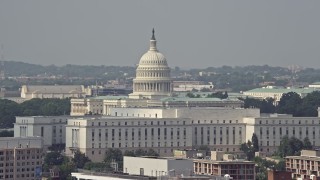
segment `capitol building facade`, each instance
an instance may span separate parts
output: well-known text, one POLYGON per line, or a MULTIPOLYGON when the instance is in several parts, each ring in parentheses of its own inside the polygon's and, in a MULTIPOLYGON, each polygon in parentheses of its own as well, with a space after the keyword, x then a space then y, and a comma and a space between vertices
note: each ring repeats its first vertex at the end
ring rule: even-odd
POLYGON ((118 148, 123 151, 142 149, 147 150, 151 148, 160 154, 167 156, 172 155, 174 149, 186 149, 197 148, 204 145, 212 149, 230 152, 239 153, 241 144, 251 139, 254 132, 257 136, 260 144, 260 151, 271 154, 279 147, 282 136, 294 136, 302 140, 307 136, 315 147, 320 147, 320 117, 293 117, 289 115, 274 114, 261 117, 259 109, 244 109, 242 101, 229 99, 224 100, 213 98, 178 98, 172 96, 172 82, 166 57, 157 50, 155 35, 153 31, 149 49, 140 59, 133 82, 133 93, 126 96, 79 98, 71 100, 71 116, 82 116, 69 119, 66 126, 66 154, 72 155, 77 150, 83 152, 93 161, 97 162, 102 161, 108 148, 118 148), (102 115, 101 117, 83 116, 90 113, 102 115))

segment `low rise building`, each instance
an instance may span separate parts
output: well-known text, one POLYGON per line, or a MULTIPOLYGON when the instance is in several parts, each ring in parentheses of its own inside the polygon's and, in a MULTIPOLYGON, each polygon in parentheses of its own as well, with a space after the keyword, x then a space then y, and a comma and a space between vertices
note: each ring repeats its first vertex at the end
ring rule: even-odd
POLYGON ((276 104, 279 102, 283 94, 291 92, 294 92, 298 94, 303 98, 304 97, 308 94, 311 93, 317 89, 311 88, 283 88, 271 86, 266 86, 268 87, 259 88, 251 89, 253 90, 244 91, 243 94, 249 97, 257 98, 258 99, 262 99, 273 98, 276 104))
POLYGON ((0 138, 0 179, 13 180, 28 180, 26 179, 41 180, 42 166, 43 142, 43 140, 41 137, 24 137, 20 138, 16 137, 7 137, 5 138, 0 138))
POLYGON ((319 177, 320 175, 320 151, 310 150, 302 150, 300 156, 289 156, 285 157, 286 161, 286 170, 292 173, 292 178, 296 179, 299 178, 304 179, 306 178, 311 179, 311 177, 319 177))
POLYGON ((291 172, 285 171, 284 171, 268 170, 268 180, 288 180, 292 179, 292 177, 291 172))
POLYGON ((222 176, 226 176, 230 177, 234 179, 245 180, 255 180, 255 163, 251 161, 242 160, 236 159, 234 155, 230 154, 226 154, 223 152, 216 151, 212 151, 211 154, 212 154, 211 159, 193 159, 194 167, 194 173, 196 174, 211 175, 222 176))
POLYGON ((205 158, 206 155, 206 151, 204 150, 189 149, 185 149, 183 150, 174 150, 173 153, 174 157, 179 158, 192 158, 190 159, 197 158, 205 158))
POLYGON ((142 175, 154 177, 169 176, 174 176, 178 175, 183 176, 189 176, 193 174, 193 164, 192 160, 188 159, 176 158, 169 157, 171 158, 149 157, 134 157, 124 156, 123 161, 123 172, 132 175, 142 175))
POLYGON ((57 98, 61 99, 68 98, 76 98, 85 97, 86 95, 86 91, 83 85, 23 85, 21 88, 21 97, 25 99, 40 98, 40 99, 47 98, 57 98))

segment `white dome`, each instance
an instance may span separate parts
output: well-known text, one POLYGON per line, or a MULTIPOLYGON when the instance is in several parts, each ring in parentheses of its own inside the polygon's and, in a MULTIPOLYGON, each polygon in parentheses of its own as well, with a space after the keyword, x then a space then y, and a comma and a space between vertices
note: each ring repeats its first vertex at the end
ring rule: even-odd
POLYGON ((167 66, 167 62, 165 56, 161 53, 157 51, 150 50, 142 56, 139 62, 139 67, 140 65, 159 66, 167 66))
POLYGON ((172 87, 170 73, 170 69, 168 66, 167 61, 164 55, 157 50, 156 45, 156 40, 154 36, 154 29, 153 32, 152 37, 150 41, 150 47, 148 51, 141 56, 138 66, 136 70, 136 78, 133 79, 133 93, 128 96, 131 98, 137 98, 160 99, 164 97, 167 97, 171 95, 172 87))

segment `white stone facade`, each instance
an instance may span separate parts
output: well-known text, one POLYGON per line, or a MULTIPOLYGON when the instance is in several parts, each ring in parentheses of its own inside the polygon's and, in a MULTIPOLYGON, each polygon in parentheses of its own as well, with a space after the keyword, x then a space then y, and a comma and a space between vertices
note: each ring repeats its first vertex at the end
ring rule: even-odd
POLYGON ((154 29, 153 34, 150 42, 150 46, 149 51, 144 54, 141 58, 139 62, 138 66, 136 70, 136 77, 133 81, 133 93, 129 95, 130 98, 137 99, 159 99, 170 96, 172 91, 172 82, 170 74, 170 69, 168 66, 165 56, 158 51, 156 45, 156 40, 154 34, 154 29))
POLYGON ((136 157, 134 157, 124 156, 123 161, 123 172, 132 175, 142 175, 154 177, 168 176, 167 175, 171 176, 180 175, 185 176, 189 176, 194 173, 193 172, 193 163, 192 159, 188 159, 168 158, 136 157))
POLYGON ((281 138, 284 136, 288 136, 289 138, 293 136, 301 140, 301 142, 304 138, 308 137, 312 145, 316 147, 320 147, 320 117, 289 117, 291 116, 283 117, 279 117, 270 117, 248 118, 244 118, 244 122, 246 125, 247 140, 251 140, 252 133, 255 133, 259 140, 259 147, 261 152, 271 153, 277 150, 280 145, 281 138))
POLYGON ((86 92, 84 86, 80 85, 23 85, 21 88, 21 98, 27 99, 38 98, 42 99, 45 98, 57 98, 61 99, 68 98, 77 98, 84 97, 86 96, 86 92))
POLYGON ((307 136, 315 147, 320 147, 320 117, 296 117, 280 115, 274 115, 270 117, 260 117, 259 109, 209 108, 174 108, 170 109, 156 108, 113 108, 111 115, 99 118, 91 118, 87 117, 70 119, 66 129, 66 136, 71 138, 66 138, 66 153, 71 155, 73 151, 78 149, 94 161, 102 161, 106 148, 118 148, 122 150, 153 149, 161 155, 172 155, 174 149, 183 149, 194 148, 203 145, 207 145, 213 150, 218 150, 230 152, 240 152, 240 145, 245 142, 251 139, 253 132, 257 135, 259 142, 261 151, 270 154, 277 149, 283 136, 288 135, 289 137, 294 136, 301 140, 307 136))
POLYGON ((67 121, 70 117, 71 116, 29 116, 25 117, 16 117, 16 121, 14 125, 14 137, 31 137, 38 136, 43 137, 44 141, 44 147, 46 148, 55 144, 65 144, 66 139, 65 128, 67 121))

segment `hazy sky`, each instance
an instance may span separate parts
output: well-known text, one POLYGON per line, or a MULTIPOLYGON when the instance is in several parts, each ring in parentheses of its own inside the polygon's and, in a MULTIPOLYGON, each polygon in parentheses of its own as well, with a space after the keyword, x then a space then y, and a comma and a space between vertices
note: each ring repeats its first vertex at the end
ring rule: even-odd
POLYGON ((179 66, 185 68, 204 68, 210 66, 264 65, 281 66, 297 65, 320 68, 320 0, 269 0, 263 1, 249 0, 236 0, 232 1, 220 0, 163 0, 159 1, 149 0, 12 0, 0 0, 0 42, 3 46, 5 60, 11 60, 48 65, 53 64, 58 65, 71 64, 132 66, 138 63, 141 56, 148 48, 152 28, 155 27, 158 44, 158 48, 166 57, 170 67, 179 66))

